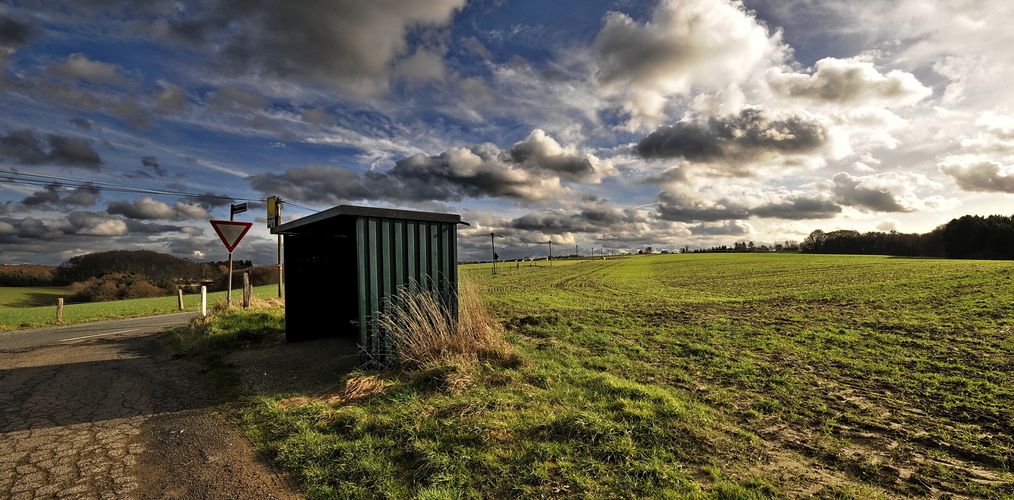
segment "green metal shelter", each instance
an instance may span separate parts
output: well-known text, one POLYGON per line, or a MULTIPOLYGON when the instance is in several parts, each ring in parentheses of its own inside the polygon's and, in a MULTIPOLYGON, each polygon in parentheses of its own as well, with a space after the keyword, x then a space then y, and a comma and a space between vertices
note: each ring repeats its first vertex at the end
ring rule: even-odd
POLYGON ((389 351, 384 333, 372 320, 376 312, 385 310, 388 298, 402 287, 418 285, 422 290, 435 291, 454 312, 457 307, 457 226, 461 221, 460 215, 342 205, 272 228, 271 233, 283 235, 286 294, 286 340, 290 342, 337 337, 355 337, 366 355, 382 362, 389 351))

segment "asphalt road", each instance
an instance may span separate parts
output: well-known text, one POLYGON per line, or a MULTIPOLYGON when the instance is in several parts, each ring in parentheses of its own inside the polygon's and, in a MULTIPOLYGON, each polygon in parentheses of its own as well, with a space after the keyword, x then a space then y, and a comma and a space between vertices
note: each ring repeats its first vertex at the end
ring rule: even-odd
POLYGON ((288 480, 274 472, 245 436, 219 416, 212 389, 197 366, 173 357, 154 337, 168 327, 185 323, 194 313, 173 315, 23 331, 0 334, 0 498, 23 499, 79 498, 126 499, 294 499, 300 497, 288 480))
POLYGON ((183 325, 199 313, 193 312, 186 312, 174 314, 118 320, 93 322, 72 325, 22 330, 0 333, 0 350, 19 349, 60 343, 89 338, 125 333, 149 331, 159 331, 177 326, 183 325))

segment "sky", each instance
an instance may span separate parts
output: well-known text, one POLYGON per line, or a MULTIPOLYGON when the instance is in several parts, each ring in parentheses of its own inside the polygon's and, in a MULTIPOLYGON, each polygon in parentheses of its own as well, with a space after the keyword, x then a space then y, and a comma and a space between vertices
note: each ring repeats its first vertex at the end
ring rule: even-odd
POLYGON ((265 198, 281 197, 285 222, 342 204, 460 213, 459 260, 489 260, 493 232, 501 260, 578 253, 585 255, 702 248, 750 241, 759 246, 802 241, 813 229, 924 233, 961 215, 1013 214, 1009 201, 1014 185, 1014 7, 1008 0, 659 0, 311 0, 47 1, 0 2, 0 264, 59 264, 76 255, 115 249, 155 250, 198 261, 224 260, 228 254, 209 221, 230 219, 230 205, 247 202, 251 210, 234 218, 254 224, 233 257, 267 265, 277 260, 277 238, 266 228, 265 198))

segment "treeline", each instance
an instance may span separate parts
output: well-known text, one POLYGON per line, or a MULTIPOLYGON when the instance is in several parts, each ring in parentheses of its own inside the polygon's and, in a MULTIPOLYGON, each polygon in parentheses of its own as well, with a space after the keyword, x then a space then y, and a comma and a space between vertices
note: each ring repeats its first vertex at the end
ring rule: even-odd
MULTIPOLYGON (((61 285, 68 284, 72 301, 102 301, 154 297, 175 294, 181 289, 186 293, 197 293, 202 285, 210 291, 226 290, 228 278, 227 262, 210 262, 200 263, 149 250, 116 250, 75 256, 57 267, 53 273, 53 282, 61 285)), ((233 262, 235 288, 242 287, 242 273, 249 272, 253 286, 277 283, 277 266, 252 267, 252 262, 238 260, 233 262)))
POLYGON ((858 254, 931 257, 965 259, 1014 259, 1014 220, 1011 216, 993 215, 986 217, 975 215, 966 215, 939 226, 929 233, 868 232, 862 233, 852 230, 842 230, 827 232, 815 229, 799 246, 800 251, 806 253, 839 254, 858 254))
POLYGON ((59 286, 67 283, 56 283, 53 274, 56 267, 50 266, 24 265, 0 265, 0 287, 40 287, 59 286))

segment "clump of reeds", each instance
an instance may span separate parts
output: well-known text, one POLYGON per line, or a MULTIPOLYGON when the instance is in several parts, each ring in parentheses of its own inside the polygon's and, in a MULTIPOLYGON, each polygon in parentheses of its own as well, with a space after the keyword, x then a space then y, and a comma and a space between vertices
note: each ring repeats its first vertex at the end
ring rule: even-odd
POLYGON ((458 294, 458 314, 456 318, 450 307, 442 302, 435 292, 423 290, 416 286, 403 287, 390 301, 390 311, 378 315, 377 320, 389 337, 394 361, 405 368, 440 373, 445 385, 458 386, 467 385, 471 368, 482 361, 503 365, 517 365, 522 359, 509 342, 504 339, 476 290, 463 281, 458 294))

